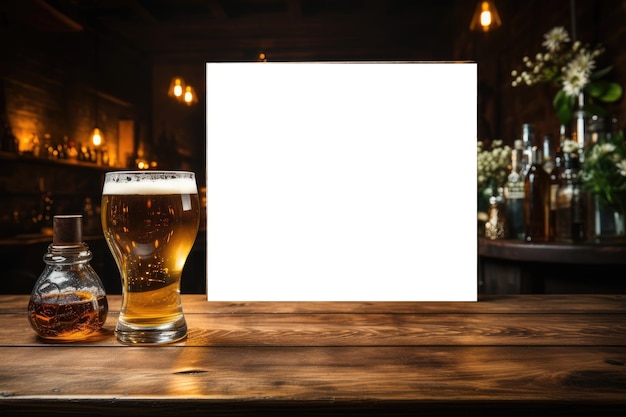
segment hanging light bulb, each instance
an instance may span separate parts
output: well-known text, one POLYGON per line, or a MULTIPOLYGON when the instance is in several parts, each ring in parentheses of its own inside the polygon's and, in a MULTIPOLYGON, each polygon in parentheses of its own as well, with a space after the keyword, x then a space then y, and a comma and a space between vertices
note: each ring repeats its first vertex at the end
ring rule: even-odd
POLYGON ((94 151, 96 156, 95 161, 97 165, 101 165, 103 162, 103 152, 101 148, 103 144, 104 140, 101 130, 97 127, 95 127, 90 137, 90 141, 94 146, 94 151))
POLYGON ((191 105, 198 102, 197 96, 194 89, 190 86, 186 86, 185 89, 184 97, 184 101, 187 105, 191 105))
POLYGON ((484 32, 500 27, 502 24, 499 14, 493 1, 492 0, 478 1, 470 26, 470 30, 476 31, 481 30, 484 32))
POLYGON ((170 85, 168 91, 168 96, 172 97, 178 100, 184 99, 183 98, 183 93, 185 88, 184 84, 184 80, 180 77, 175 77, 171 79, 170 85))
POLYGON ((102 133, 100 129, 96 127, 93 131, 91 137, 91 142, 94 146, 98 147, 103 144, 103 140, 102 133))

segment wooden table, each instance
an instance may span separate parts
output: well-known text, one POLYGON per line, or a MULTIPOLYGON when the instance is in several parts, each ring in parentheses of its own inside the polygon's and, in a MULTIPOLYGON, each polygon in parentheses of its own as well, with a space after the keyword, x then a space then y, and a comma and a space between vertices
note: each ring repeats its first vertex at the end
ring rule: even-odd
POLYGON ((484 415, 528 416, 538 412, 588 415, 615 414, 626 411, 626 295, 481 295, 479 302, 359 303, 208 303, 202 295, 183 295, 183 305, 190 330, 188 339, 177 344, 159 347, 119 345, 113 334, 120 296, 109 296, 110 312, 102 335, 91 342, 63 344, 43 343, 30 328, 26 315, 27 295, 0 295, 0 415, 125 415, 262 415, 285 416, 318 415, 463 415, 477 411, 484 415))

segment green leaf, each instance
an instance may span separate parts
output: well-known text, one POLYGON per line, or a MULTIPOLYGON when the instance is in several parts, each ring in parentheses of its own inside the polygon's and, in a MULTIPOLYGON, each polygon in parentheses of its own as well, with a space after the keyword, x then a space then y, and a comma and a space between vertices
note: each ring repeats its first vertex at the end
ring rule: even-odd
POLYGON ((609 66, 601 70, 595 71, 597 72, 592 73, 590 78, 593 80, 597 80, 603 77, 609 73, 612 69, 613 67, 611 66, 609 66))
POLYGON ((585 91, 592 97, 604 102, 614 102, 618 100, 622 97, 623 92, 623 88, 617 83, 599 80, 590 82, 586 87, 585 91))
POLYGON ((559 90, 555 96, 553 100, 553 106, 556 110, 557 116, 561 124, 569 125, 571 121, 574 104, 574 98, 567 96, 563 90, 559 90))
POLYGON ((600 106, 594 103, 588 102, 589 103, 585 103, 584 110, 586 115, 589 116, 593 115, 602 116, 606 116, 606 110, 600 106))

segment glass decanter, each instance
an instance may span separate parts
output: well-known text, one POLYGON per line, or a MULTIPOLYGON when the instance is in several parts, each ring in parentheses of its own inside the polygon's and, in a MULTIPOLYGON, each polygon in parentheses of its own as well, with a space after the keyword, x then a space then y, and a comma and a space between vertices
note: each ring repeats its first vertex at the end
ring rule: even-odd
POLYGON ((48 251, 43 257, 46 266, 33 288, 28 306, 28 316, 31 326, 41 338, 59 341, 71 341, 82 340, 99 333, 107 317, 108 305, 106 294, 101 280, 89 263, 93 256, 87 244, 82 241, 82 215, 56 215, 53 220, 53 241, 48 247, 48 251))

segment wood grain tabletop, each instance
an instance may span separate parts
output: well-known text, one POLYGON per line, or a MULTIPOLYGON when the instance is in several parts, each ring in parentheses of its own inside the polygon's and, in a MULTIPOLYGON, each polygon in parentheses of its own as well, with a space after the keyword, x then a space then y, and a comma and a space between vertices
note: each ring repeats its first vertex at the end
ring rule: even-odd
POLYGON ((109 314, 101 334, 85 342, 51 343, 39 339, 29 325, 26 312, 28 295, 0 295, 0 415, 256 415, 456 415, 474 411, 487 415, 526 415, 542 411, 555 415, 614 415, 626 411, 626 295, 481 295, 478 302, 358 303, 244 303, 208 302, 203 295, 183 295, 183 306, 190 332, 186 340, 166 346, 125 346, 117 342, 113 333, 121 301, 120 296, 109 295, 109 314))

